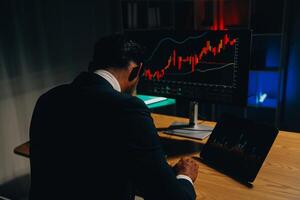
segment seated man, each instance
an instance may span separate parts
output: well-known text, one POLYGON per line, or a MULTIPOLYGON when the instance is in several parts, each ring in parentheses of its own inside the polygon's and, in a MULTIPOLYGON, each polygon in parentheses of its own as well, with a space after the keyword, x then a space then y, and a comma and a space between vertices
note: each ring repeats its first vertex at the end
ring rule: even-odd
POLYGON ((139 44, 127 39, 122 35, 115 34, 101 39, 95 46, 95 52, 88 72, 81 73, 72 83, 59 86, 42 95, 38 100, 32 118, 30 130, 30 137, 31 183, 30 200, 65 199, 85 199, 124 200, 133 199, 137 194, 147 200, 180 200, 195 199, 195 193, 193 185, 198 173, 198 164, 191 158, 181 159, 173 170, 167 163, 159 141, 158 135, 149 111, 144 102, 131 95, 135 88, 142 73, 143 52, 139 44))

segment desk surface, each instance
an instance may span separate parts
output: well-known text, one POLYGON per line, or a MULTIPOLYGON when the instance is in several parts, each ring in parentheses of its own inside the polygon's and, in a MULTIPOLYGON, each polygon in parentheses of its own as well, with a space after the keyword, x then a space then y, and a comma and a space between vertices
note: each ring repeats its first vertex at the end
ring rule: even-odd
MULTIPOLYGON (((288 132, 280 131, 276 140, 256 179, 253 184, 253 188, 249 188, 215 170, 200 162, 199 174, 195 184, 197 195, 197 199, 215 199, 242 200, 246 199, 253 200, 280 200, 278 199, 300 200, 300 134, 288 132)), ((187 121, 187 119, 162 115, 152 114, 156 127, 166 127, 175 121, 187 121)), ((29 143, 26 143, 16 148, 14 151, 18 154, 29 157, 29 143)), ((161 137, 177 140, 190 140, 176 136, 172 136, 160 133, 161 137)), ((176 156, 168 159, 169 164, 175 164, 181 156, 176 156)), ((212 122, 204 122, 204 124, 213 126, 216 124, 212 122)), ((206 141, 191 140, 192 141, 204 144, 206 141)), ((188 155, 199 157, 199 153, 193 153, 188 155)))

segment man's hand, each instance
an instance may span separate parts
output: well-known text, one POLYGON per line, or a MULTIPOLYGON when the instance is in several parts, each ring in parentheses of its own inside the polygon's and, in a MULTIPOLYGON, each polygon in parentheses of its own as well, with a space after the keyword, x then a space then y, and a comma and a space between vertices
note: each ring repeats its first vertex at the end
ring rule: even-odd
POLYGON ((196 180, 198 174, 198 170, 199 166, 197 162, 194 159, 186 157, 179 160, 179 161, 174 167, 177 174, 177 175, 180 174, 185 175, 191 178, 193 182, 196 180))

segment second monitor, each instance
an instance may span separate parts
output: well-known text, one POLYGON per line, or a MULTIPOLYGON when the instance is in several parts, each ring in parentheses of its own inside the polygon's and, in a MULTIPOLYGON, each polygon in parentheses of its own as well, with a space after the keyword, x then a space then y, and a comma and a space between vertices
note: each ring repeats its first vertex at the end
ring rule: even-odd
MULTIPOLYGON (((198 31, 188 32, 160 31, 139 31, 127 33, 128 35, 138 42, 146 47, 146 60, 144 64, 145 69, 145 73, 138 86, 138 93, 148 95, 169 97, 178 99, 183 98, 192 101, 245 106, 247 102, 248 81, 251 41, 251 31, 247 30, 227 30, 223 31, 206 31, 202 32, 198 31)), ((195 114, 191 120, 190 124, 195 123, 195 114)), ((197 113, 194 106, 191 110, 197 113)))

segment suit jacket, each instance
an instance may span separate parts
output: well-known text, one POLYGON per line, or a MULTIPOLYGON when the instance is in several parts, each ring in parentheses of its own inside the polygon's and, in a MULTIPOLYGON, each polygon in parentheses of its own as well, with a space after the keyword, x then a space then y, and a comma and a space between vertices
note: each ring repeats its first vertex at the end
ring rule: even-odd
POLYGON ((95 199, 114 200, 133 199, 137 192, 147 200, 180 200, 195 199, 195 192, 192 184, 186 180, 182 179, 177 180, 175 174, 172 169, 167 163, 159 141, 155 127, 149 111, 144 102, 135 97, 115 91, 105 79, 93 73, 83 72, 70 84, 62 85, 50 90, 38 99, 32 118, 30 130, 30 141, 31 183, 30 200, 57 199, 95 199))

